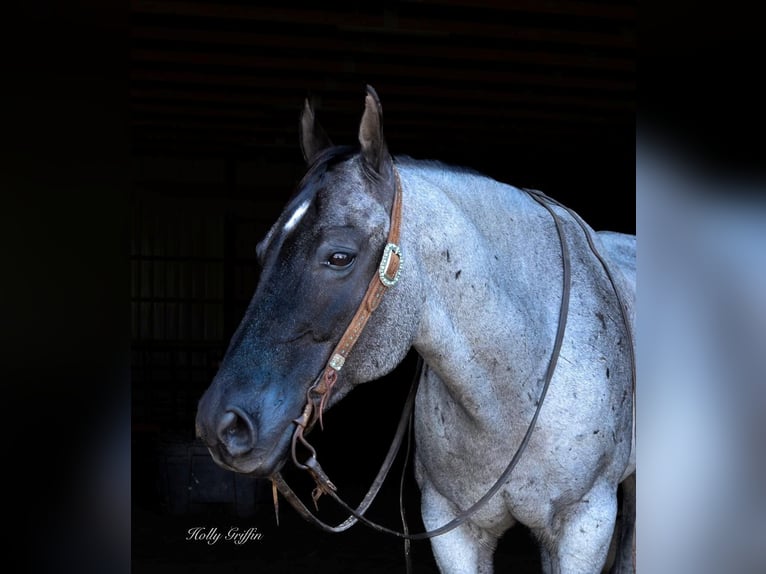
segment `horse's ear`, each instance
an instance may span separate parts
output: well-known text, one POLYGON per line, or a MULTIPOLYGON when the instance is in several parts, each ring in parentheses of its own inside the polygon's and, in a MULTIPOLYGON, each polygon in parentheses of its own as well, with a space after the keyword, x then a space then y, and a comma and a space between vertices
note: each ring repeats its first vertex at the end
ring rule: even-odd
POLYGON ((365 107, 359 130, 359 140, 361 147, 361 155, 367 167, 376 174, 385 178, 391 169, 392 161, 383 135, 382 120, 382 107, 378 95, 372 87, 367 84, 366 88, 365 107))
POLYGON ((311 164, 314 158, 322 151, 332 146, 332 142, 316 119, 312 106, 308 98, 306 98, 300 121, 300 145, 303 156, 307 164, 311 164))

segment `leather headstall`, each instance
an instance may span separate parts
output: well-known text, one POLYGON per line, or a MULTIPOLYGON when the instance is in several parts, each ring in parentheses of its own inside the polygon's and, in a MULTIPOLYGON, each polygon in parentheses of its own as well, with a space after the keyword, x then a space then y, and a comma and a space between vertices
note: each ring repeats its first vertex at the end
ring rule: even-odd
POLYGON ((302 435, 318 421, 323 429, 323 413, 336 382, 349 354, 357 342, 374 311, 378 308, 386 291, 398 283, 403 264, 403 257, 399 242, 402 214, 402 195, 401 182, 396 167, 392 166, 395 179, 395 190, 387 239, 377 272, 371 280, 364 296, 348 326, 333 351, 324 369, 307 391, 307 401, 301 416, 293 421, 297 426, 292 439, 292 459, 298 467, 309 471, 318 483, 314 495, 315 502, 327 488, 335 488, 316 464, 315 451, 302 435), (298 441, 310 451, 310 457, 306 463, 301 463, 297 457, 296 446, 298 441))

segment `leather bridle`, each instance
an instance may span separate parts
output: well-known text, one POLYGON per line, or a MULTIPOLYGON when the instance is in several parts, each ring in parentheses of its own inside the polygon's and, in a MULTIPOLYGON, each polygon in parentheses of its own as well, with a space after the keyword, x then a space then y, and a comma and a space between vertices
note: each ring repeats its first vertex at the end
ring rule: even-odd
POLYGON ((333 484, 316 459, 316 452, 303 435, 318 419, 322 427, 322 413, 347 357, 386 291, 397 283, 402 268, 403 258, 398 243, 401 224, 402 194, 400 177, 394 165, 395 189, 388 239, 378 271, 371 281, 359 307, 323 370, 307 391, 307 401, 301 416, 293 421, 297 425, 292 438, 291 452, 293 463, 310 474, 316 483, 312 496, 315 507, 319 498, 326 493, 351 515, 344 522, 336 526, 327 524, 314 515, 293 491, 278 471, 271 478, 274 489, 274 503, 277 510, 277 489, 303 517, 325 531, 338 533, 346 530, 359 521, 376 530, 410 540, 426 539, 441 535, 463 524, 491 498, 507 481, 526 448, 536 423, 556 367, 567 323, 571 282, 571 262, 562 224, 552 205, 568 212, 583 230, 590 248, 602 265, 617 297, 627 334, 631 357, 633 388, 635 392, 636 371, 633 338, 624 301, 608 267, 596 248, 584 223, 574 211, 538 190, 523 189, 552 216, 560 240, 563 270, 563 284, 558 327, 542 388, 535 411, 522 440, 507 467, 488 491, 470 507, 462 511, 453 519, 439 528, 415 534, 393 530, 371 521, 364 516, 386 478, 400 447, 413 411, 414 401, 422 367, 422 358, 418 356, 418 366, 393 441, 377 475, 369 490, 357 508, 352 508, 339 497, 333 484), (309 451, 309 458, 303 462, 298 461, 297 447, 299 443, 309 451))

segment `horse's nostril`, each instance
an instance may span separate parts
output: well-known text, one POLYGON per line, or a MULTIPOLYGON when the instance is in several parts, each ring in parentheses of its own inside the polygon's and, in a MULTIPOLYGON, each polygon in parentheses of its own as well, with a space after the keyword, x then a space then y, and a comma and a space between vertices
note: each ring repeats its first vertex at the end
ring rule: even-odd
POLYGON ((237 421, 238 417, 235 413, 231 411, 227 411, 221 419, 220 424, 220 429, 225 432, 228 432, 235 429, 237 425, 237 421))
POLYGON ((245 413, 238 409, 234 408, 230 408, 224 413, 219 422, 217 432, 219 439, 231 456, 241 456, 252 450, 255 442, 255 433, 253 423, 245 413))

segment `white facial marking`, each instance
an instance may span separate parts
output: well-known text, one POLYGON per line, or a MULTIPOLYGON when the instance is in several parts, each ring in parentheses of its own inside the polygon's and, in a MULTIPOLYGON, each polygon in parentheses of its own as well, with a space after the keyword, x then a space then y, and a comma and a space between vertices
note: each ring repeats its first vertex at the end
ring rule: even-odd
POLYGON ((299 205, 290 217, 286 223, 284 227, 284 232, 290 232, 296 225, 305 213, 308 208, 310 204, 310 199, 306 199, 299 205))

